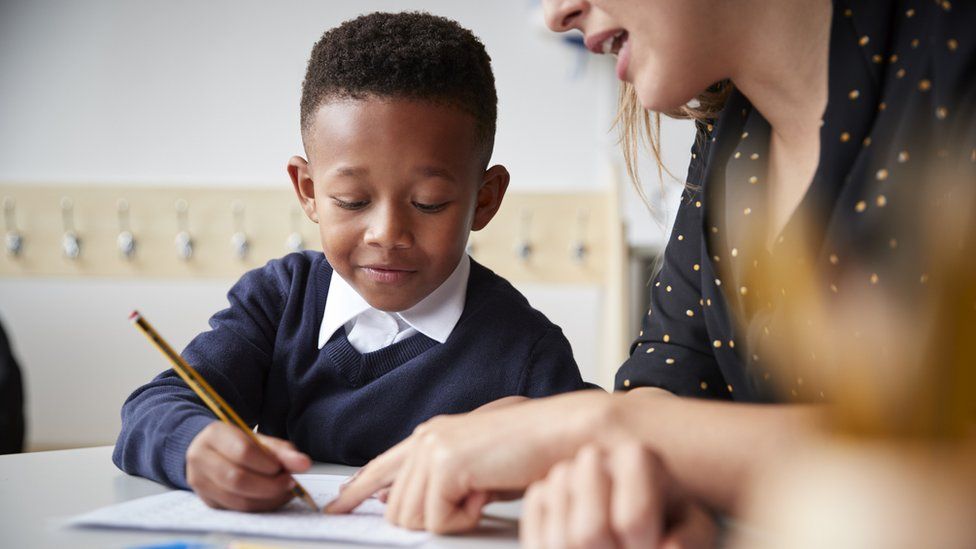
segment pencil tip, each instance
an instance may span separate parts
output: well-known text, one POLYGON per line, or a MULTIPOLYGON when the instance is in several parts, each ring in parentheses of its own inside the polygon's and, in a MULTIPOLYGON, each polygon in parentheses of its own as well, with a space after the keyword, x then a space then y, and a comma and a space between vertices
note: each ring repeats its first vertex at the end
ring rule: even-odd
POLYGON ((315 502, 310 495, 306 493, 306 502, 317 512, 321 512, 320 508, 319 507, 315 502))
POLYGON ((139 312, 137 310, 133 310, 128 317, 130 321, 134 321, 138 319, 140 316, 139 312))

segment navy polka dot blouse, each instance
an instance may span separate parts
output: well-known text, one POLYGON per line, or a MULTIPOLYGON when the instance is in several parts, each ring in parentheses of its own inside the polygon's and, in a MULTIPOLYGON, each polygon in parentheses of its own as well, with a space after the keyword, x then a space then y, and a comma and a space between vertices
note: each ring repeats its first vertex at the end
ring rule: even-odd
POLYGON ((686 186, 659 274, 651 282, 651 301, 628 359, 616 374, 616 390, 655 386, 685 396, 757 402, 814 401, 830 397, 821 385, 774 364, 764 344, 775 330, 780 289, 750 283, 772 254, 789 254, 799 218, 812 221, 813 233, 804 241, 826 294, 838 299, 881 288, 923 288, 930 281, 918 235, 925 231, 923 215, 912 213, 935 194, 932 165, 950 168, 976 186, 976 3, 970 1, 896 0, 835 0, 831 25, 827 104, 821 128, 820 159, 814 178, 791 220, 769 245, 751 238, 766 220, 769 183, 766 179, 770 126, 743 95, 734 90, 717 120, 700 122, 686 186))

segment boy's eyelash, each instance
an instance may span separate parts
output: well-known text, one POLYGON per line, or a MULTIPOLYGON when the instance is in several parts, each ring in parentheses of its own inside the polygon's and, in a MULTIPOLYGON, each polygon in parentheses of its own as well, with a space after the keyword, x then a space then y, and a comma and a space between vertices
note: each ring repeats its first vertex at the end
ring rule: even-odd
POLYGON ((332 199, 337 206, 343 209, 352 210, 357 210, 361 209, 366 206, 369 202, 365 200, 355 201, 350 202, 346 201, 333 197, 332 199))
POLYGON ((412 202, 415 208, 425 213, 434 213, 438 212, 442 210, 447 206, 448 202, 445 202, 437 204, 425 204, 416 202, 412 202))
MULTIPOLYGON (((349 201, 345 201, 335 197, 331 198, 337 206, 343 209, 350 210, 359 210, 364 208, 371 202, 367 200, 349 201)), ((412 205, 420 211, 426 213, 436 213, 442 211, 448 204, 448 202, 433 204, 429 204, 416 202, 412 202, 412 205)))

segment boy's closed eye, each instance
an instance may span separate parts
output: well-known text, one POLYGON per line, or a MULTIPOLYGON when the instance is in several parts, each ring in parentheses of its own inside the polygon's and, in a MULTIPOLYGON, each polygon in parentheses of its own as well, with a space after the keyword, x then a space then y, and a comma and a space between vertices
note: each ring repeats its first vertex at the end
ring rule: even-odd
MULTIPOLYGON (((340 198, 335 196, 330 196, 335 205, 342 209, 355 211, 363 209, 369 205, 371 201, 367 200, 352 200, 340 198)), ((418 210, 424 213, 437 213, 447 208, 451 201, 433 202, 425 202, 411 201, 411 204, 418 210)))
POLYGON ((347 210, 359 210, 365 208, 369 204, 369 200, 352 200, 340 198, 335 196, 329 197, 333 200, 334 204, 340 208, 347 210))
POLYGON ((437 203, 423 203, 414 201, 410 203, 417 209, 422 212, 427 213, 436 213, 442 211, 447 208, 450 203, 450 201, 441 202, 437 203))

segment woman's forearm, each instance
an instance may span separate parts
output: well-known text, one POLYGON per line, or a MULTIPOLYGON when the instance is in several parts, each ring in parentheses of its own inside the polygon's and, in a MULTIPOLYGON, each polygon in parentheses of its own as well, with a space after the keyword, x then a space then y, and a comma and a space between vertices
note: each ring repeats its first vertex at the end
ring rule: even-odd
POLYGON ((708 401, 678 397, 657 389, 637 389, 629 393, 613 395, 610 405, 612 412, 604 414, 603 421, 613 424, 593 431, 604 444, 612 445, 615 438, 625 435, 636 438, 662 455, 672 473, 691 494, 706 503, 726 512, 734 512, 737 503, 749 480, 768 460, 788 453, 798 439, 811 431, 820 413, 818 407, 797 405, 762 405, 708 401))

